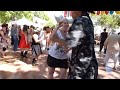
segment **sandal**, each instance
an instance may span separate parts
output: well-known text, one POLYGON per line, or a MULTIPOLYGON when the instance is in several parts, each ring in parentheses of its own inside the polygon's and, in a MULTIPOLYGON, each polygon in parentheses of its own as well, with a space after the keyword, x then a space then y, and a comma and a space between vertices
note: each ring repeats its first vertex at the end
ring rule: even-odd
POLYGON ((112 68, 115 70, 117 70, 117 68, 115 67, 112 68))

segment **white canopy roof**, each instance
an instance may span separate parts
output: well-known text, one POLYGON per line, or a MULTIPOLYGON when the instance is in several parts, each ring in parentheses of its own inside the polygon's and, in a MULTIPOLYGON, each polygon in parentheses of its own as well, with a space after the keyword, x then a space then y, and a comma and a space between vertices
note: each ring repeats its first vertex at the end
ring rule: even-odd
POLYGON ((47 21, 37 17, 34 17, 34 21, 37 21, 37 23, 42 24, 48 23, 47 22, 47 21))
POLYGON ((39 26, 37 24, 30 21, 25 18, 23 18, 16 21, 13 21, 12 24, 23 25, 28 25, 28 26, 32 25, 35 26, 39 26))

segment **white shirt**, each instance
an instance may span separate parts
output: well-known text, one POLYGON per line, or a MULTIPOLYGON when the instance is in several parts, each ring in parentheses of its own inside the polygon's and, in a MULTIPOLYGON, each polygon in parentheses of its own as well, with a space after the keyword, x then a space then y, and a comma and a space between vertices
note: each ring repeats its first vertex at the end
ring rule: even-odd
POLYGON ((37 38, 39 38, 37 34, 33 34, 34 39, 37 40, 39 39, 37 38))
MULTIPOLYGON (((60 46, 56 43, 54 43, 54 45, 50 47, 50 50, 48 52, 49 55, 57 59, 67 59, 68 57, 67 53, 65 52, 62 46, 60 46)), ((60 31, 58 29, 57 34, 60 39, 64 39, 60 31)))
POLYGON ((44 31, 40 31, 39 39, 40 38, 42 40, 46 39, 45 38, 45 36, 44 31))
POLYGON ((104 45, 107 46, 107 50, 119 50, 120 48, 120 44, 119 46, 120 40, 120 35, 116 34, 112 34, 109 36, 108 37, 105 42, 104 45))
POLYGON ((45 37, 45 33, 42 29, 42 31, 40 31, 39 39, 43 40, 40 42, 42 51, 44 51, 46 48, 46 41, 45 37))

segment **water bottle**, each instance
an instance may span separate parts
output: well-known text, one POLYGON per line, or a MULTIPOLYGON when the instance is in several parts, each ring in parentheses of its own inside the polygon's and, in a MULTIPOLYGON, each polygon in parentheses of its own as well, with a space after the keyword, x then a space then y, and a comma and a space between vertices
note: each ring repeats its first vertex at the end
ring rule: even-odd
POLYGON ((109 73, 112 72, 112 68, 108 66, 105 67, 106 71, 107 72, 109 73))

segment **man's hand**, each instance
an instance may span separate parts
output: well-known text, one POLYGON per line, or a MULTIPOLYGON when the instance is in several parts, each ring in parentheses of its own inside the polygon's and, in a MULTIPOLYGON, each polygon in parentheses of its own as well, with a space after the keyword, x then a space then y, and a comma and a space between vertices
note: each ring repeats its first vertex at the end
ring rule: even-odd
POLYGON ((69 48, 65 49, 67 48, 64 49, 67 54, 71 49, 69 48))

